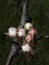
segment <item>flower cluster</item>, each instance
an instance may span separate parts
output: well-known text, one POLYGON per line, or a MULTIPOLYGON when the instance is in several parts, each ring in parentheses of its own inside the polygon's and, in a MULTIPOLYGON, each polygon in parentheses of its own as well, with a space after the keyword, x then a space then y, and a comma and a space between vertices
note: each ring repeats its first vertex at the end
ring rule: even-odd
POLYGON ((24 28, 19 28, 11 27, 9 28, 7 33, 4 33, 10 37, 20 39, 19 41, 21 41, 22 38, 24 40, 22 40, 24 45, 22 45, 22 50, 25 51, 29 51, 31 48, 28 43, 31 43, 29 42, 33 41, 34 37, 34 33, 35 35, 37 33, 36 29, 33 28, 31 23, 26 23, 24 26, 24 28), (25 43, 24 44, 24 42, 25 42, 25 43))

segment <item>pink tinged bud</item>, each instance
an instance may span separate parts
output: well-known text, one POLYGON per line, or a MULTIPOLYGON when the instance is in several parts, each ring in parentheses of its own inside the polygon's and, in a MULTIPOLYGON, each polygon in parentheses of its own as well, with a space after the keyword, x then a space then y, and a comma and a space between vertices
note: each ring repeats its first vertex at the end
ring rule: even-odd
POLYGON ((18 37, 26 36, 25 35, 25 30, 23 29, 19 29, 18 32, 18 37))
POLYGON ((29 33, 33 38, 34 34, 38 34, 37 33, 36 29, 31 28, 29 31, 29 33))
POLYGON ((9 37, 10 36, 14 36, 12 37, 16 36, 17 32, 17 29, 14 27, 10 27, 8 30, 9 37))
POLYGON ((34 31, 35 32, 33 28, 32 27, 29 31, 30 36, 31 35, 34 35, 34 31))
POLYGON ((32 37, 29 35, 27 35, 25 39, 27 43, 28 42, 31 42, 32 41, 32 37))

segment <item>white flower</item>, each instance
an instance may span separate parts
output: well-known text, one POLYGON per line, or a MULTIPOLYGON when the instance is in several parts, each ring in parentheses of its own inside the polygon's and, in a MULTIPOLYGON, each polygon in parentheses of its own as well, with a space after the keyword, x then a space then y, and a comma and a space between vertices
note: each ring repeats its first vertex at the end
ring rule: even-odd
POLYGON ((16 36, 17 32, 17 29, 14 27, 10 27, 8 30, 9 35, 12 36, 16 36))
POLYGON ((31 48, 28 43, 23 45, 22 46, 22 51, 25 52, 30 52, 31 50, 31 48))
POLYGON ((25 29, 28 30, 32 27, 32 24, 30 23, 26 23, 25 25, 25 29))
POLYGON ((25 35, 25 30, 22 28, 21 27, 18 31, 18 37, 26 36, 25 35))

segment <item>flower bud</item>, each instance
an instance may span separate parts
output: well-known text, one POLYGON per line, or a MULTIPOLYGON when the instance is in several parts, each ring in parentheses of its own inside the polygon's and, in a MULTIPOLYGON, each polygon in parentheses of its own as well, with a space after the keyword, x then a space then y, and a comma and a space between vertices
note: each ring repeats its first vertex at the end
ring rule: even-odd
POLYGON ((32 24, 30 23, 26 23, 25 25, 25 29, 28 30, 32 27, 32 24))
POLYGON ((35 31, 32 27, 29 31, 30 36, 31 35, 34 35, 35 31))
POLYGON ((29 35, 27 35, 25 39, 27 43, 28 42, 31 42, 32 41, 32 37, 29 35))
POLYGON ((22 45, 22 51, 25 52, 30 52, 31 48, 27 42, 26 44, 22 45))
POLYGON ((23 29, 19 29, 18 32, 18 37, 26 36, 25 35, 25 30, 23 29))
POLYGON ((9 36, 14 36, 12 37, 16 36, 17 33, 17 29, 14 27, 10 27, 8 30, 9 36))
POLYGON ((36 35, 37 33, 36 29, 31 28, 28 33, 29 33, 29 36, 30 34, 33 38, 35 33, 36 35))

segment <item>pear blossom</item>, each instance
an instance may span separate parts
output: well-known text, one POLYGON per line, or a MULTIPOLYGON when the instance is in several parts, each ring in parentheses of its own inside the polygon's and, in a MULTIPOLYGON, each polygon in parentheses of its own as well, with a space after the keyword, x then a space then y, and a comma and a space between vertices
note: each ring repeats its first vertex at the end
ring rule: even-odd
POLYGON ((25 29, 21 28, 18 30, 18 37, 26 36, 25 35, 25 29))
POLYGON ((30 35, 27 35, 25 39, 27 43, 28 42, 31 42, 32 38, 30 35))
POLYGON ((31 50, 31 48, 27 42, 26 44, 22 45, 22 51, 25 52, 30 52, 31 50))
POLYGON ((34 37, 34 34, 38 34, 37 33, 36 29, 31 28, 28 33, 33 37, 34 37))
POLYGON ((32 27, 32 24, 30 23, 26 23, 25 25, 25 29, 28 30, 32 27))
POLYGON ((17 29, 14 27, 10 27, 8 30, 9 37, 10 36, 16 36, 17 32, 17 29))

